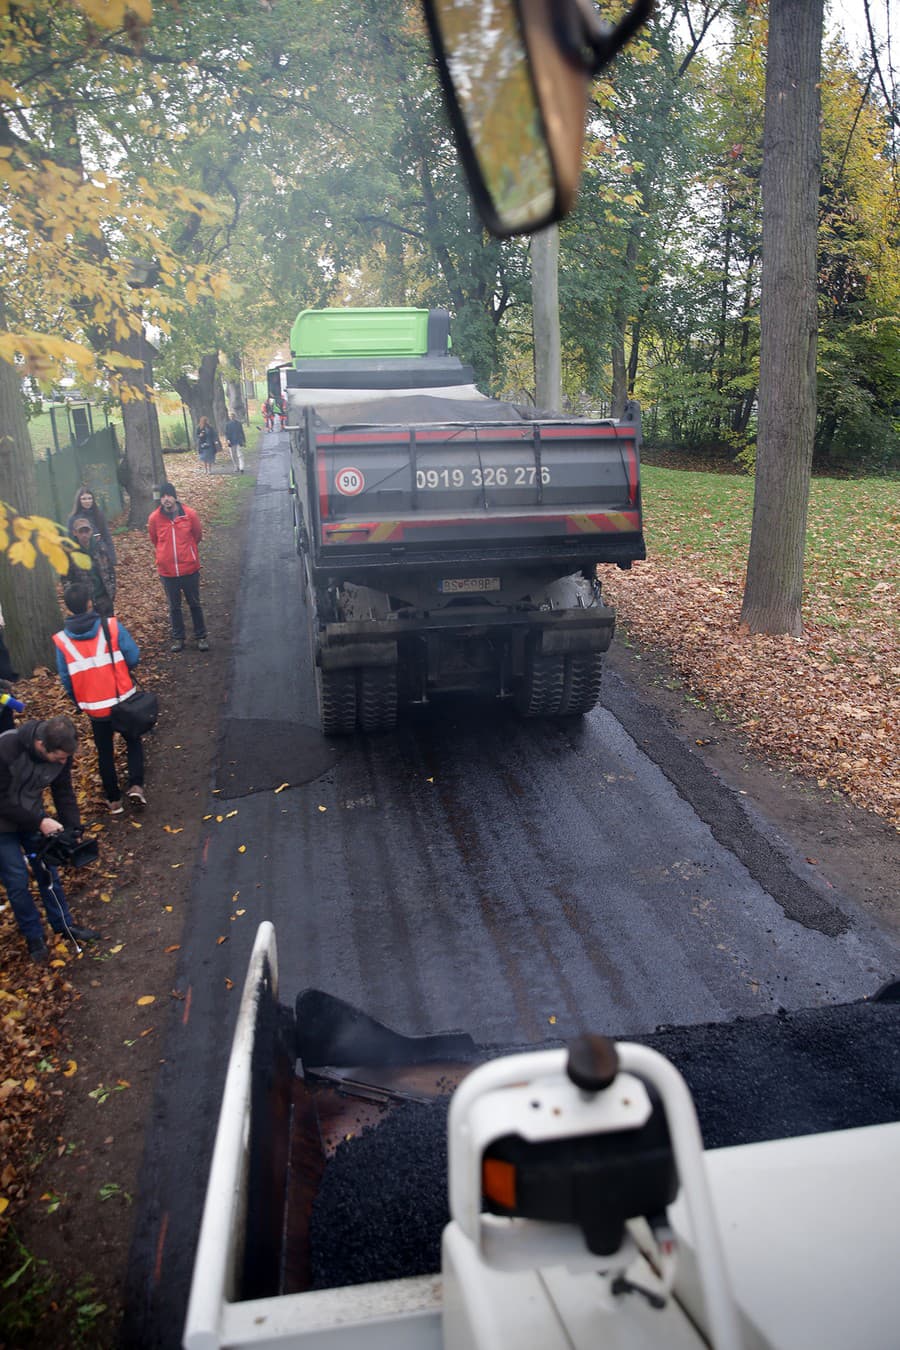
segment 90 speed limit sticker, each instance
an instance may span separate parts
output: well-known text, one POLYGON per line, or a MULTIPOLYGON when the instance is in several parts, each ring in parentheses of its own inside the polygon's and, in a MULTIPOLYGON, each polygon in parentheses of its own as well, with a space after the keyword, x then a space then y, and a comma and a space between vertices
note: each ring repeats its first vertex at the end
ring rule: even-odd
POLYGON ((357 468, 348 466, 339 470, 335 477, 335 485, 338 492, 343 495, 354 496, 362 492, 365 486, 364 474, 357 468))

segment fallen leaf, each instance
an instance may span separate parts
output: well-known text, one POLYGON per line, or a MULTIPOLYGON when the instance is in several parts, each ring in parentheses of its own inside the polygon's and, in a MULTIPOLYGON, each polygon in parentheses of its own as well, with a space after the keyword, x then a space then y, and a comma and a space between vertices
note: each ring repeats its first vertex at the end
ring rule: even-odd
POLYGON ((183 827, 174 828, 168 825, 164 825, 164 830, 168 833, 174 835, 183 832, 183 827))
POLYGON ((173 911, 173 906, 171 905, 168 905, 164 906, 164 911, 168 913, 172 913, 173 911))
POLYGON ((180 950, 180 944, 172 944, 164 949, 164 954, 170 954, 180 950))
POLYGON ((236 915, 241 916, 242 916, 246 913, 245 909, 241 908, 241 909, 236 910, 236 915))
POLYGON ((175 863, 170 865, 173 870, 176 870, 182 866, 182 864, 180 863, 175 863))
POLYGON ((151 995, 146 995, 138 998, 136 1001, 136 1006, 147 1006, 155 1002, 155 996, 151 995))
POLYGON ((132 820, 130 823, 132 827, 136 829, 142 829, 142 824, 136 821, 132 820))
POLYGON ((217 823, 221 823, 223 821, 224 817, 224 816, 220 814, 215 817, 217 823))
POLYGON ((288 788, 289 784, 285 782, 278 786, 274 791, 275 795, 279 794, 288 788))
POLYGON ((241 892, 237 891, 232 894, 232 903, 236 903, 241 892))
POLYGON ((806 862, 811 865, 817 865, 817 859, 813 858, 814 857, 807 856, 805 859, 806 862))
POLYGON ((124 944, 118 944, 109 949, 110 954, 117 954, 123 950, 124 944))
POLYGON ((227 937, 224 935, 217 937, 217 945, 221 945, 227 941, 227 937))
POLYGON ((51 968, 62 968, 66 966, 66 961, 58 958, 53 960, 49 963, 51 968))
POLYGON ((434 777, 427 777, 425 781, 428 783, 433 784, 435 780, 434 781, 434 777))
POLYGON ((37 1084, 37 1080, 33 1077, 29 1077, 23 1084, 25 1091, 29 1093, 33 1092, 37 1084))
POLYGON ((246 852, 246 845, 241 844, 238 848, 238 852, 242 854, 246 852))
POLYGON ((154 1031, 154 1027, 149 1027, 140 1032, 140 1037, 143 1038, 150 1034, 154 1031))
POLYGON ((9 1202, 8 1198, 4 1197, 0 1197, 0 1215, 2 1215, 9 1206, 9 1202))
POLYGON ((555 1025, 557 1021, 556 1015, 551 1015, 548 1017, 548 1021, 551 1025, 555 1025))
POLYGON ((117 1085, 119 1088, 126 1089, 130 1088, 131 1085, 129 1081, 121 1079, 117 1080, 117 1085))
POLYGON ((77 1062, 71 1059, 67 1062, 67 1066, 62 1075, 67 1078, 73 1077, 77 1071, 77 1062))
POLYGON ((100 898, 103 903, 111 903, 111 896, 107 893, 101 893, 100 898))
POLYGON ((208 821, 212 819, 212 814, 208 814, 202 817, 203 821, 208 821))
POLYGON ((229 819, 234 817, 238 814, 238 810, 236 809, 226 814, 225 819, 229 819))
POLYGON ((226 977, 225 982, 226 989, 230 990, 234 987, 233 982, 230 978, 226 977))
POLYGON ((323 805, 319 804, 317 808, 319 812, 323 813, 327 811, 327 807, 323 805))

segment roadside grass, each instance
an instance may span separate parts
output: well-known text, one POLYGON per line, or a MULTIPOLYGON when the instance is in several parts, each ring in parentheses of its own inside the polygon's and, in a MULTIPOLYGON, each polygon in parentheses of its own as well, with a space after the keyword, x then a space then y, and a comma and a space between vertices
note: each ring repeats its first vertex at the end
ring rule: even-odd
POLYGON ((11 1228, 0 1246, 3 1268, 10 1271, 0 1282, 0 1343, 11 1347, 40 1345, 49 1315, 64 1330, 68 1345, 86 1349, 96 1344, 95 1327, 107 1310, 106 1305, 98 1299, 94 1286, 89 1278, 80 1279, 73 1287, 65 1283, 46 1261, 35 1256, 20 1240, 11 1228))
MULTIPOLYGON (((872 602, 886 610, 885 595, 874 587, 896 579, 900 550, 900 482, 882 479, 854 480, 812 479, 806 545, 804 611, 806 620, 839 628, 864 626, 872 602)), ((752 479, 704 472, 688 472, 647 466, 643 469, 645 528, 649 556, 683 562, 711 578, 743 577, 749 545, 753 500, 752 479)), ((893 606, 893 620, 896 624, 899 611, 893 606)))
POLYGON ((800 639, 741 634, 739 620, 752 514, 753 482, 745 478, 648 466, 643 469, 645 533, 649 560, 629 572, 604 575, 604 590, 637 643, 662 650, 695 696, 721 710, 746 731, 752 744, 829 788, 837 786, 860 805, 900 822, 900 771, 896 749, 900 735, 900 528, 900 484, 890 479, 848 480, 817 478, 812 481, 807 539, 803 612, 805 631, 800 639))

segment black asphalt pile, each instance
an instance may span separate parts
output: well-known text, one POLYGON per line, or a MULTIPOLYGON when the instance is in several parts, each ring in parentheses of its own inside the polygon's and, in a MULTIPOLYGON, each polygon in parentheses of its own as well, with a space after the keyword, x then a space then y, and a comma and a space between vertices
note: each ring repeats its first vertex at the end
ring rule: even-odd
POLYGON ((326 1288, 430 1273, 439 1270, 441 1233, 449 1218, 447 1199, 447 1113, 449 1099, 430 1104, 403 1103, 376 1126, 338 1146, 324 1173, 313 1209, 310 1232, 311 1288, 326 1288))
POLYGON ((693 1093, 706 1148, 716 1148, 900 1120, 900 1003, 861 1002, 827 1009, 806 1010, 726 1023, 661 1030, 651 1036, 635 1038, 665 1054, 679 1068, 693 1093))
MULTIPOLYGON (((652 1035, 630 1038, 661 1051, 680 1069, 693 1093, 706 1147, 715 1148, 900 1120, 900 1003, 868 1002, 722 1023, 659 1030, 652 1035)), ((311 1236, 313 1287, 320 1288, 438 1272, 441 1232, 449 1218, 446 1191, 446 1101, 430 1105, 405 1103, 372 1129, 340 1145, 325 1172, 313 1213, 311 1236)), ((486 1058, 502 1052, 491 1046, 486 1058)))

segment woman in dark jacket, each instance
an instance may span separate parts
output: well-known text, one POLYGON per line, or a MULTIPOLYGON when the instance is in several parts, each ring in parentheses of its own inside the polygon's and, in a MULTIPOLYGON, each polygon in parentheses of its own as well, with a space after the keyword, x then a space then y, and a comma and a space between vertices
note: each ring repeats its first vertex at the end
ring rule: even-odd
POLYGON ((76 518, 84 517, 92 524, 92 532, 99 535, 103 542, 114 569, 116 565, 116 554, 114 544, 106 517, 96 501, 93 491, 83 483, 76 492, 72 510, 67 522, 67 530, 74 538, 73 527, 76 518))
POLYGON ((197 441, 199 457, 207 474, 212 473, 218 446, 218 440, 214 429, 205 416, 201 416, 198 422, 197 433, 197 441))

